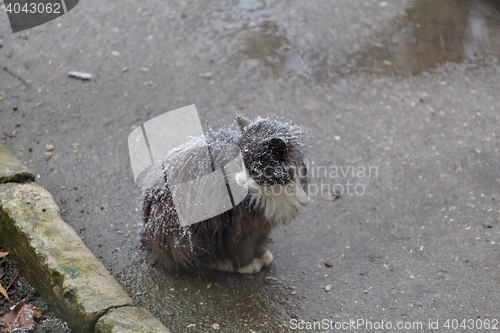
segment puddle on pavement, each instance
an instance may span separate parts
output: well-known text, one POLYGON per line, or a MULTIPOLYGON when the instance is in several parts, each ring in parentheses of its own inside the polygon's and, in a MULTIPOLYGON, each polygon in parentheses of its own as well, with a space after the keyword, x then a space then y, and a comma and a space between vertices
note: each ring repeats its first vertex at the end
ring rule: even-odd
POLYGON ((240 52, 235 58, 237 67, 242 69, 261 66, 270 69, 275 77, 285 77, 295 74, 304 78, 321 82, 361 72, 377 75, 416 75, 423 71, 433 69, 446 62, 465 63, 474 66, 497 63, 500 56, 500 2, 493 0, 443 0, 437 1, 425 0, 416 2, 407 12, 405 16, 394 23, 392 31, 379 43, 367 46, 364 51, 347 56, 347 63, 332 66, 325 63, 309 65, 307 59, 311 57, 306 50, 300 51, 288 46, 290 42, 276 25, 269 24, 246 31, 246 35, 241 39, 240 52))
POLYGON ((147 308, 173 332, 214 332, 214 324, 219 325, 221 331, 242 332, 282 332, 284 328, 283 324, 293 318, 298 318, 293 309, 295 301, 291 299, 290 293, 294 282, 279 275, 276 279, 272 269, 266 269, 254 276, 242 275, 208 270, 201 275, 196 273, 179 275, 166 272, 159 268, 151 268, 151 260, 147 259, 134 265, 137 269, 132 272, 124 273, 129 294, 134 296, 135 303, 147 308))
POLYGON ((392 36, 385 39, 384 43, 370 47, 367 51, 356 54, 351 58, 351 65, 356 71, 380 74, 404 74, 415 75, 446 62, 477 64, 492 62, 497 62, 500 55, 500 1, 486 1, 443 0, 437 1, 426 0, 417 2, 414 7, 408 10, 405 22, 399 23, 392 36))
POLYGON ((278 77, 287 75, 292 72, 302 75, 306 75, 309 70, 302 58, 300 53, 292 49, 290 42, 279 30, 278 25, 265 23, 261 26, 253 27, 243 33, 242 42, 240 46, 240 53, 235 56, 234 60, 237 67, 244 69, 249 69, 264 66, 271 69, 273 75, 278 77))

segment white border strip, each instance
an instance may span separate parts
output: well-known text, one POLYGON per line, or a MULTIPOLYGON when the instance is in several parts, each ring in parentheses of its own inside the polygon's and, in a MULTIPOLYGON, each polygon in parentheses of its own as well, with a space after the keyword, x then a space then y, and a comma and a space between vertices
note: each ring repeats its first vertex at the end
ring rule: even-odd
POLYGON ((62 5, 64 12, 65 15, 67 12, 66 3, 65 5, 65 0, 61 0, 62 5))

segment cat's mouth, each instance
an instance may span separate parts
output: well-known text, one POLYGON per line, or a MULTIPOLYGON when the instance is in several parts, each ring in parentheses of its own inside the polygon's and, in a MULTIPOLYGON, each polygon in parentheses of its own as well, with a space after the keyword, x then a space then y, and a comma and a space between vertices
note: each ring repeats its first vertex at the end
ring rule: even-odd
POLYGON ((235 174, 235 179, 237 184, 243 187, 248 188, 248 180, 249 178, 246 171, 242 171, 235 174))
POLYGON ((244 188, 250 192, 260 192, 260 188, 258 183, 251 177, 246 169, 235 174, 234 177, 236 184, 244 188))
POLYGON ((286 186, 294 180, 290 177, 288 178, 272 178, 260 177, 254 178, 251 176, 245 170, 235 174, 234 178, 237 184, 249 190, 257 186, 268 186, 279 185, 286 186))

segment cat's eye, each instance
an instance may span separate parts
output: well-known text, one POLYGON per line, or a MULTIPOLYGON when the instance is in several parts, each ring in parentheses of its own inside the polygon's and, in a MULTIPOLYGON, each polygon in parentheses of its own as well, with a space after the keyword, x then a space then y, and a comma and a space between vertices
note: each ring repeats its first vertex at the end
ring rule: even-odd
POLYGON ((260 164, 258 163, 253 163, 250 170, 250 174, 254 176, 261 176, 260 164))
POLYGON ((270 167, 266 167, 265 169, 264 167, 264 176, 268 177, 267 178, 271 177, 275 174, 275 170, 274 169, 270 167))
POLYGON ((255 176, 259 176, 261 175, 261 171, 258 169, 252 169, 251 172, 251 174, 255 176))

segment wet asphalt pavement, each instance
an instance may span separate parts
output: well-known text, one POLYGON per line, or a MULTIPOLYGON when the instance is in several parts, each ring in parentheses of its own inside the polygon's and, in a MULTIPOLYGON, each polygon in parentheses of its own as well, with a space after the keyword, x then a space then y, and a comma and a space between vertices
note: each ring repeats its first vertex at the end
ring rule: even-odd
MULTIPOLYGON (((174 332, 212 332, 216 323, 222 332, 293 332, 297 322, 332 320, 333 327, 298 331, 336 331, 336 325, 359 319, 385 325, 371 331, 395 331, 397 325, 410 325, 408 331, 453 331, 453 318, 468 325, 457 330, 495 331, 500 328, 499 244, 500 240, 500 2, 491 0, 389 1, 300 1, 272 0, 147 2, 86 0, 55 21, 12 35, 5 13, 0 13, 0 141, 37 174, 36 181, 50 191, 60 206, 64 218, 140 306, 146 307, 174 332), (312 180, 319 188, 312 196, 314 200, 302 217, 274 231, 270 247, 276 261, 254 277, 210 272, 200 275, 174 276, 151 266, 136 230, 139 205, 128 154, 127 139, 132 129, 155 116, 194 103, 213 127, 233 120, 238 112, 251 117, 278 114, 305 126, 311 135, 312 180), (94 74, 93 80, 86 82, 67 77, 70 69, 94 74), (345 190, 339 199, 330 202, 327 189, 345 190)), ((345 331, 365 332, 369 326, 344 326, 345 331)))

